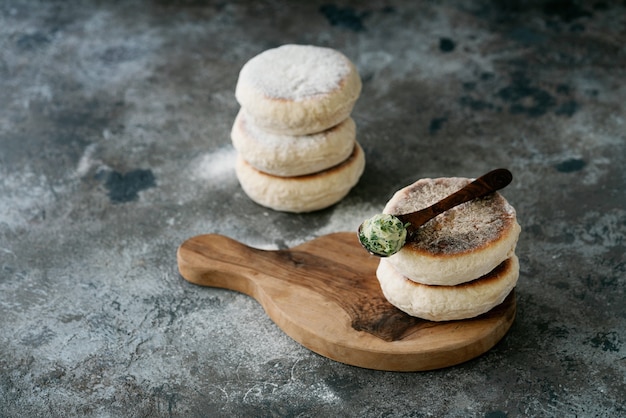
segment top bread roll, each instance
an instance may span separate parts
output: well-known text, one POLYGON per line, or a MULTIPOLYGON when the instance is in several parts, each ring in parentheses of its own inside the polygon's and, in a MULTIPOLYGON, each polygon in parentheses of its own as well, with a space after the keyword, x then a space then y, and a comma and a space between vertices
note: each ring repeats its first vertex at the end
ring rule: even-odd
POLYGON ((241 69, 235 91, 236 98, 239 103, 253 119, 256 126, 272 133, 288 135, 304 135, 323 131, 345 120, 350 114, 361 91, 361 80, 353 63, 344 55, 333 49, 308 45, 297 45, 290 44, 267 50, 249 60, 241 69))
MULTIPOLYGON (((521 229, 516 219, 515 209, 497 192, 484 197, 462 204, 439 215, 419 228, 412 239, 398 252, 387 259, 399 273, 414 281, 422 284, 451 286, 471 281, 488 273, 505 260, 513 255, 521 229)), ((422 179, 396 192, 382 212, 397 215, 417 211, 433 204, 460 189, 473 180, 465 178, 440 178, 436 179, 422 179)))

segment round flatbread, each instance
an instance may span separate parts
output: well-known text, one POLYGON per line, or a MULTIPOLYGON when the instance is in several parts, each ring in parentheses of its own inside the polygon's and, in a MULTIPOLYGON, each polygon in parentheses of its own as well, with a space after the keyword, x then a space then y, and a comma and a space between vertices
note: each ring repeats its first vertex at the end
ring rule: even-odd
POLYGON ((519 262, 516 256, 512 255, 489 273, 475 280, 454 286, 436 286, 417 283, 404 276, 395 269, 388 259, 381 259, 376 273, 384 295, 388 301, 399 309, 410 315, 432 321, 460 320, 475 317, 487 312, 504 301, 507 296, 516 285, 519 275, 519 262))
POLYGON ((343 121, 349 116, 360 93, 362 85, 360 77, 353 63, 343 54, 333 49, 309 45, 299 45, 289 44, 276 48, 267 50, 249 60, 241 69, 235 91, 236 99, 258 127, 269 132, 288 135, 304 135, 323 131, 343 121))
POLYGON ((364 169, 365 163, 364 153, 359 144, 355 143, 352 154, 343 162, 329 169, 314 174, 292 177, 284 177, 274 176, 257 170, 239 156, 236 163, 236 173, 243 190, 252 200, 261 205, 278 211, 295 212, 308 212, 326 208, 338 202, 346 196, 352 187, 356 185, 364 169))
MULTIPOLYGON (((418 283, 434 285, 455 285, 476 279, 488 273, 514 253, 521 229, 516 219, 516 212, 503 196, 496 192, 485 197, 462 204, 439 215, 418 229, 413 239, 406 243, 400 251, 388 258, 389 262, 401 274, 418 283)), ((389 214, 401 214, 416 211, 429 206, 460 189, 473 180, 455 177, 451 178, 422 179, 396 192, 382 211, 389 214)))
POLYGON ((319 172, 334 166, 344 161, 352 154, 356 138, 356 129, 355 122, 350 118, 327 130, 317 134, 295 136, 274 134, 270 133, 258 128, 249 118, 242 108, 236 118, 231 133, 232 142, 241 157, 256 169, 272 175, 284 177, 299 176, 319 172))

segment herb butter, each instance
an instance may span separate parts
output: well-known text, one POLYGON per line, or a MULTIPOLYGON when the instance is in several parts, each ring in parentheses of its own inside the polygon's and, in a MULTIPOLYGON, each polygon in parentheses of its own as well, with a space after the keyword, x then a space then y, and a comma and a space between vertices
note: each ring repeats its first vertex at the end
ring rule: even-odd
POLYGON ((369 251, 375 254, 383 256, 388 256, 394 254, 400 250, 405 243, 407 234, 406 225, 395 216, 388 214, 377 214, 364 222, 359 230, 359 239, 362 245, 369 251))

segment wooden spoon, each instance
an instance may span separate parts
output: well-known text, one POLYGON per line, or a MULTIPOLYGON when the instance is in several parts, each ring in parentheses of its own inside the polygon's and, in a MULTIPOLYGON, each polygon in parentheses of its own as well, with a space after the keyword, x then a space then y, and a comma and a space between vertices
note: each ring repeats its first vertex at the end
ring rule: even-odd
MULTIPOLYGON (((508 169, 500 168, 489 172, 471 182, 456 192, 448 196, 436 203, 426 208, 411 213, 395 215, 403 224, 409 224, 406 226, 407 234, 407 241, 411 240, 414 233, 423 225, 438 215, 461 204, 487 195, 505 187, 512 181, 512 174, 508 169)), ((388 256, 392 254, 385 254, 375 253, 360 240, 361 243, 366 250, 372 254, 382 257, 388 256)), ((360 238, 363 224, 358 227, 358 234, 360 238)))

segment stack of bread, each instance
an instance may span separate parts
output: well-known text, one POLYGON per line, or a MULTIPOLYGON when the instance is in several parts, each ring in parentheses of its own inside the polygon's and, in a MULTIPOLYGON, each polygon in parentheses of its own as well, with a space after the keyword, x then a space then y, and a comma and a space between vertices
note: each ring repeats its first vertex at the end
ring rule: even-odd
MULTIPOLYGON (((516 285, 519 274, 519 265, 515 250, 521 229, 516 218, 516 212, 503 196, 496 192, 485 197, 465 203, 439 215, 418 229, 414 236, 396 253, 387 258, 382 258, 376 272, 383 293, 389 302, 410 315, 433 321, 457 320, 471 318, 487 312, 504 301, 516 285)), ((464 187, 472 179, 452 178, 422 179, 396 192, 386 205, 382 212, 395 215, 413 212, 429 206, 464 187)))
POLYGON ((240 71, 235 94, 241 108, 235 120, 230 136, 238 155, 236 166, 237 177, 245 193, 258 204, 280 211, 295 212, 307 212, 326 208, 343 199, 356 184, 363 172, 365 163, 364 153, 356 139, 356 129, 354 121, 350 116, 361 89, 361 79, 353 63, 341 53, 333 49, 307 45, 293 45, 289 44, 265 51, 249 60, 240 71))

